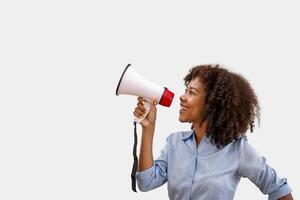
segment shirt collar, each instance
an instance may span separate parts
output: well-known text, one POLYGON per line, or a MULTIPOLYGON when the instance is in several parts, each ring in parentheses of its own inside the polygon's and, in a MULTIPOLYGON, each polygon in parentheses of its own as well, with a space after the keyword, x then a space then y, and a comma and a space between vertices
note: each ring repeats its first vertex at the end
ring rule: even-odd
MULTIPOLYGON (((194 130, 190 130, 192 131, 188 131, 182 132, 181 138, 182 140, 186 140, 192 137, 193 137, 194 133, 195 133, 194 130)), ((203 140, 208 140, 206 133, 202 139, 203 140)))
POLYGON ((189 131, 183 132, 182 133, 181 139, 184 140, 188 139, 193 136, 194 132, 193 130, 189 131))

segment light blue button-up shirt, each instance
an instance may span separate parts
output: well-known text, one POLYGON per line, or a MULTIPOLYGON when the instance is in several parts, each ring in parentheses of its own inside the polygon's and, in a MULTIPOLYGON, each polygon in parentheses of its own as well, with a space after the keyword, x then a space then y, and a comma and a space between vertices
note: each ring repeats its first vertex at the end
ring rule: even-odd
POLYGON ((154 165, 150 168, 136 174, 138 186, 141 191, 148 191, 158 187, 168 181, 168 195, 171 200, 232 200, 241 177, 246 177, 252 181, 264 194, 268 194, 270 200, 274 200, 286 195, 292 191, 285 178, 280 178, 270 166, 266 164, 266 159, 258 154, 247 141, 247 137, 243 137, 231 143, 220 149, 213 145, 207 137, 204 136, 197 148, 193 130, 186 132, 179 132, 171 134, 167 139, 167 143, 162 151, 160 156, 154 161, 154 165))

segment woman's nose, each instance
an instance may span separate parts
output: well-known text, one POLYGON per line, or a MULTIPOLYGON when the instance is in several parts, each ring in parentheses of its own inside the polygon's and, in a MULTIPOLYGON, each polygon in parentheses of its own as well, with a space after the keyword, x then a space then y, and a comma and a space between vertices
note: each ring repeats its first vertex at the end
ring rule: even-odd
POLYGON ((180 101, 185 101, 185 99, 184 94, 179 97, 180 101))

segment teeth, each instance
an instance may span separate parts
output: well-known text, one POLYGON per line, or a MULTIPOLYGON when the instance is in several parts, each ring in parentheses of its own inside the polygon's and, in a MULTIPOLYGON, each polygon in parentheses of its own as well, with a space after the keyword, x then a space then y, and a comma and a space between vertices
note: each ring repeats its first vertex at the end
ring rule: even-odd
POLYGON ((187 107, 181 106, 179 107, 183 110, 187 110, 187 107))

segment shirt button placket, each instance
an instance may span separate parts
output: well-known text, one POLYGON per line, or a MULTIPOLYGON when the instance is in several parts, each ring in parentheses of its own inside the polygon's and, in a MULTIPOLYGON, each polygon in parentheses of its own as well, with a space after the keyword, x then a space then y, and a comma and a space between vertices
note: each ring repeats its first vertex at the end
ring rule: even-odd
POLYGON ((189 200, 190 198, 191 200, 192 193, 193 185, 195 181, 194 180, 196 171, 197 163, 197 153, 195 153, 194 162, 192 173, 193 173, 191 177, 192 178, 191 181, 190 196, 189 200))

